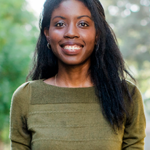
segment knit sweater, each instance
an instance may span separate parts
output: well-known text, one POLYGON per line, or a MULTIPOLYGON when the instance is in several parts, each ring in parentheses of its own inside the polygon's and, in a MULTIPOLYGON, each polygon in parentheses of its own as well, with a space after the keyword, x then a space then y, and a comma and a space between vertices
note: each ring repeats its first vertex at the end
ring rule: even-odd
MULTIPOLYGON (((10 116, 10 128, 11 150, 144 150, 145 124, 145 117, 143 107, 143 103, 141 95, 137 87, 136 86, 135 93, 132 97, 133 101, 133 106, 128 110, 129 114, 129 118, 126 117, 122 129, 118 130, 114 130, 102 113, 102 108, 100 103, 95 93, 94 87, 76 88, 71 88, 59 87, 47 84, 42 81, 44 80, 36 80, 27 82, 20 86, 14 93, 12 99, 11 109, 10 116), (130 120, 130 123, 127 123, 127 120, 130 120)), ((127 83, 130 91, 133 89, 134 85, 128 82, 127 83)), ((124 96, 125 104, 128 101, 126 96, 124 96)))

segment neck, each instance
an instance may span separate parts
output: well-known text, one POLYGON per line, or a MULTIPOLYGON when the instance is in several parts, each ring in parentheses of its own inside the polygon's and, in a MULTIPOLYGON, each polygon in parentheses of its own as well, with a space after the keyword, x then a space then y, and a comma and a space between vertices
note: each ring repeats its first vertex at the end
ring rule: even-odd
POLYGON ((93 86, 93 84, 91 80, 91 77, 89 72, 89 68, 90 64, 89 63, 87 64, 75 66, 72 65, 68 66, 60 64, 58 65, 59 67, 57 76, 55 76, 55 78, 56 86, 69 87, 89 87, 93 86))

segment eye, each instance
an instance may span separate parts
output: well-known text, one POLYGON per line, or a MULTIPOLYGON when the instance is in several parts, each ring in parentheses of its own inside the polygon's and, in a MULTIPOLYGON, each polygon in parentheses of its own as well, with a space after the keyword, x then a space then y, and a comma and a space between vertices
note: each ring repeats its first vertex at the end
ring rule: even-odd
POLYGON ((61 27, 65 26, 65 24, 61 22, 58 23, 54 25, 57 27, 61 27))
POLYGON ((89 25, 87 23, 83 22, 82 21, 79 25, 79 26, 84 27, 88 27, 89 25))

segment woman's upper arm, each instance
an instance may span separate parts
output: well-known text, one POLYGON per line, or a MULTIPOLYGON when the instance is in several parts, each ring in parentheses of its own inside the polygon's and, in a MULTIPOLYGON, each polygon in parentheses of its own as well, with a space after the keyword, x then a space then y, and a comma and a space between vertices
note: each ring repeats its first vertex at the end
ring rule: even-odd
POLYGON ((138 88, 136 86, 135 88, 135 92, 132 98, 133 102, 132 108, 131 106, 132 111, 130 111, 130 123, 125 126, 123 141, 122 149, 125 150, 144 150, 144 139, 146 135, 145 136, 146 121, 144 111, 143 102, 141 94, 138 88))
POLYGON ((27 117, 29 104, 30 92, 29 83, 27 82, 18 88, 14 93, 12 97, 11 107, 10 112, 10 134, 11 146, 11 150, 30 150, 31 136, 30 132, 28 131, 27 122, 27 117))

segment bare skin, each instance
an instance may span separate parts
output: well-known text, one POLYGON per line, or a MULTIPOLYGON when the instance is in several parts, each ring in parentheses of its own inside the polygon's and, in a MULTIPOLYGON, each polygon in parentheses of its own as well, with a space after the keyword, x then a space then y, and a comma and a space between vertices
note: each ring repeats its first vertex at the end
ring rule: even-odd
POLYGON ((65 87, 89 87, 93 86, 93 84, 91 80, 90 75, 86 72, 88 72, 89 64, 86 64, 78 66, 65 66, 60 64, 59 66, 60 66, 58 71, 58 75, 57 73, 56 78, 55 76, 44 81, 45 83, 56 86, 65 87))
POLYGON ((44 32, 47 39, 51 47, 53 52, 58 59, 58 74, 54 77, 48 79, 44 81, 47 85, 48 84, 61 87, 89 87, 93 86, 90 75, 88 72, 90 65, 91 60, 90 57, 93 51, 96 41, 96 31, 94 23, 91 14, 89 10, 82 2, 73 0, 68 0, 66 1, 62 1, 58 8, 55 9, 52 14, 50 26, 49 30, 45 29, 44 32), (78 46, 79 50, 72 50, 68 48, 67 50, 64 48, 67 45, 67 46, 71 46, 75 45, 78 46), (61 47, 64 43, 64 47, 61 47), (57 16, 61 16, 62 17, 57 17, 57 16), (83 16, 85 17, 80 17, 83 16))

